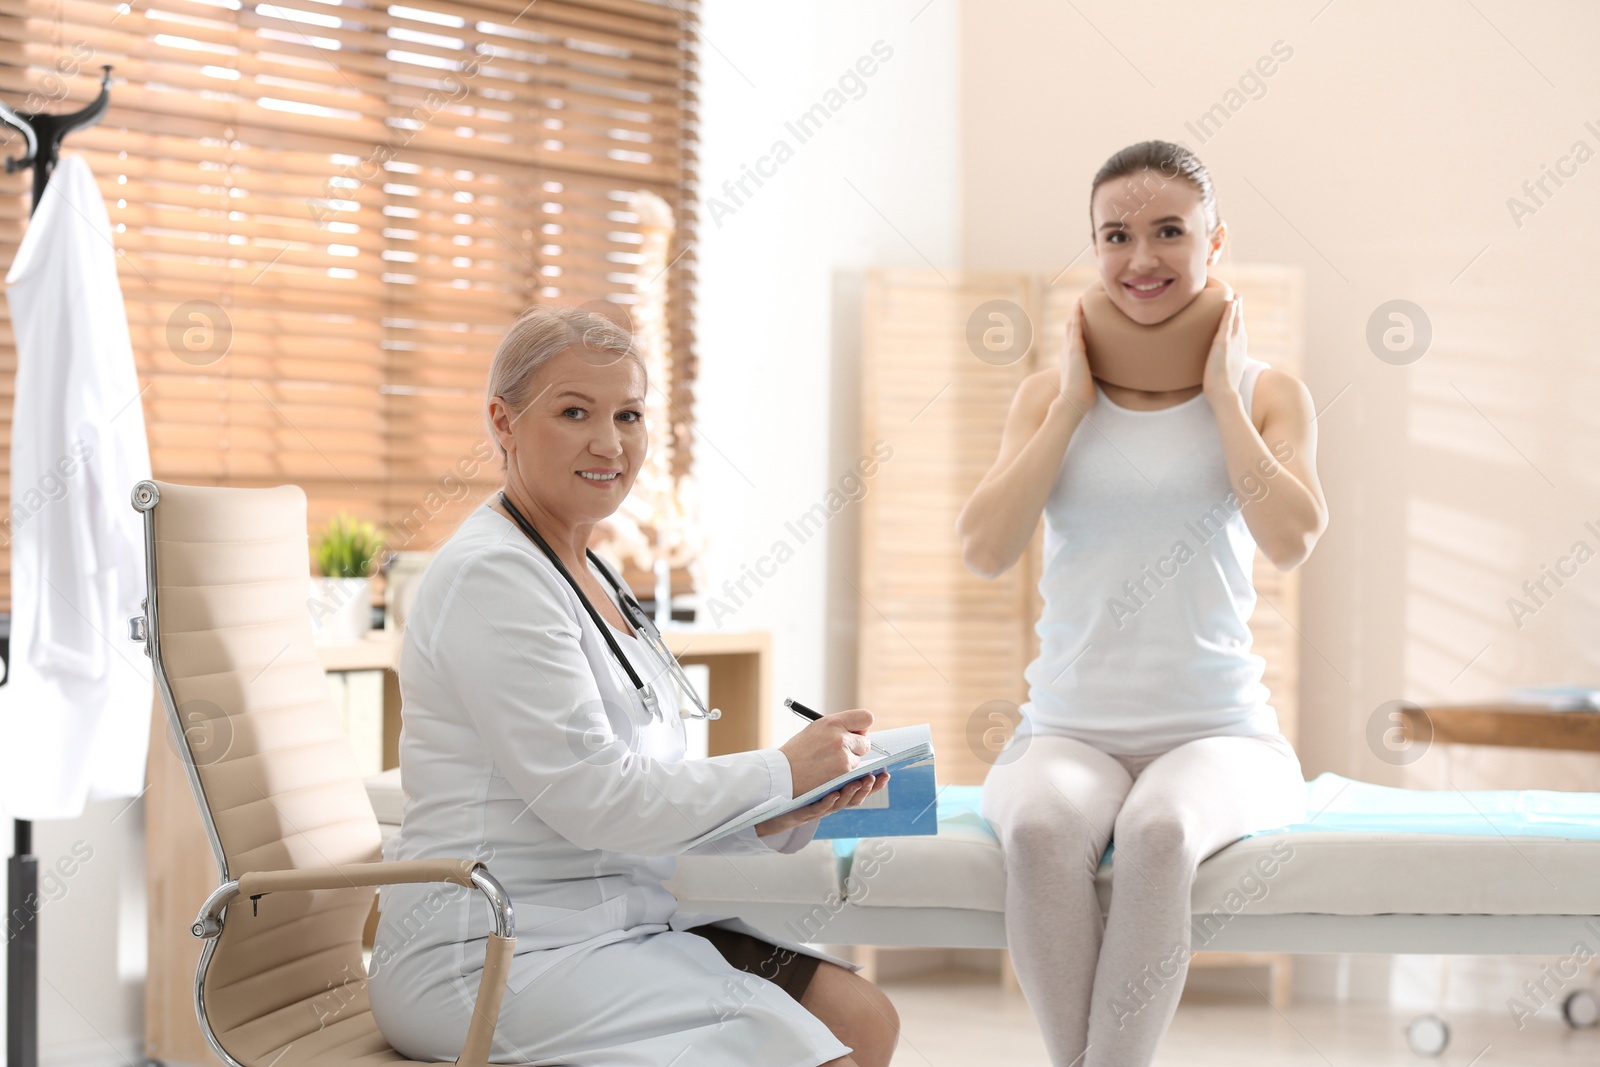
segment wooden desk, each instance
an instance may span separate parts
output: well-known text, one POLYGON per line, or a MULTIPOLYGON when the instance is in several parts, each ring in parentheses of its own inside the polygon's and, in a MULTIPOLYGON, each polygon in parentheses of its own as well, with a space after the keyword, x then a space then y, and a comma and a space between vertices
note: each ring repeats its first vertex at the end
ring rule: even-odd
POLYGON ((709 707, 723 711, 723 717, 708 724, 708 755, 712 756, 772 747, 771 637, 767 632, 730 633, 676 629, 663 630, 663 638, 677 659, 684 665, 704 664, 709 668, 709 707))
POLYGON ((1404 706, 1400 709, 1405 736, 1409 741, 1600 752, 1600 711, 1553 711, 1540 706, 1503 703, 1481 703, 1427 707, 1416 705, 1404 706))
POLYGON ((397 662, 398 650, 396 635, 387 631, 377 630, 371 632, 365 641, 343 644, 318 646, 318 652, 324 668, 328 672, 385 669, 393 670, 397 662))
MULTIPOLYGON (((723 718, 711 722, 708 729, 708 755, 719 755, 770 747, 772 732, 771 637, 767 632, 724 632, 674 628, 663 631, 663 640, 683 665, 707 665, 709 673, 709 706, 724 711, 723 718)), ((401 701, 395 669, 399 650, 393 635, 377 630, 364 642, 318 648, 325 670, 331 672, 385 669, 384 706, 384 769, 398 766, 398 748, 401 719, 401 701)))

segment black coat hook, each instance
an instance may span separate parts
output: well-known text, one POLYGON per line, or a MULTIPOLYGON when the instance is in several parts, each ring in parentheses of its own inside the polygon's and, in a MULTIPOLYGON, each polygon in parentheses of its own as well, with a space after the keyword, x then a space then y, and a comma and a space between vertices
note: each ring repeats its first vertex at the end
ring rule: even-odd
POLYGON ((12 173, 31 164, 33 171, 33 207, 37 208, 39 201, 58 160, 61 142, 69 133, 98 124, 109 108, 112 65, 104 65, 100 92, 94 100, 78 111, 62 115, 19 112, 0 102, 0 120, 18 131, 24 138, 28 149, 23 157, 8 157, 5 162, 6 173, 12 173))

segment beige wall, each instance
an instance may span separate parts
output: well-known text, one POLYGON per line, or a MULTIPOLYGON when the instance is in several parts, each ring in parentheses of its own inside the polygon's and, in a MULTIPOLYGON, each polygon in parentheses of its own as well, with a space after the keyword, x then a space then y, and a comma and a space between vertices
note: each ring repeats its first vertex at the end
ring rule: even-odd
MULTIPOLYGON (((938 0, 913 20, 914 8, 852 0, 817 0, 791 5, 712 0, 702 5, 701 196, 727 198, 721 188, 786 141, 795 153, 730 216, 702 202, 697 253, 699 379, 696 384, 697 473, 705 538, 703 619, 724 630, 765 629, 774 635, 774 695, 838 710, 854 701, 856 619, 861 607, 854 581, 857 507, 839 510, 823 532, 802 541, 789 526, 854 471, 860 456, 860 292, 865 268, 888 266, 955 268, 958 254, 957 6, 938 0), (828 95, 864 56, 885 56, 817 132, 802 143, 787 126, 828 95)), ((782 707, 769 708, 775 738, 783 740, 804 723, 782 707)))
POLYGON ((1600 250, 1600 159, 1590 160, 1517 226, 1506 202, 1582 141, 1600 154, 1600 80, 1587 47, 1600 37, 1600 7, 1576 2, 1539 4, 1537 16, 1508 3, 1246 3, 1060 4, 1049 0, 969 0, 960 7, 963 267, 1059 270, 1088 243, 1087 186, 1111 152, 1148 137, 1186 142, 1212 170, 1233 261, 1298 263, 1306 274, 1305 378, 1321 409, 1319 458, 1332 524, 1303 574, 1302 753, 1307 769, 1418 786, 1600 788, 1600 757, 1437 748, 1405 767, 1380 761, 1368 747, 1367 721, 1386 700, 1461 701, 1496 698, 1509 684, 1600 681, 1600 558, 1586 564, 1518 629, 1505 602, 1581 539, 1600 552, 1598 476, 1591 461, 1600 431, 1600 362, 1595 359, 1600 250), (1433 341, 1423 358, 1405 367, 1381 362, 1365 343, 1366 321, 1377 306, 1396 297, 1416 302, 1432 322, 1433 341), (1247 94, 1225 96, 1275 43, 1292 54, 1247 94), (1189 128, 1216 103, 1238 108, 1207 132, 1189 128))

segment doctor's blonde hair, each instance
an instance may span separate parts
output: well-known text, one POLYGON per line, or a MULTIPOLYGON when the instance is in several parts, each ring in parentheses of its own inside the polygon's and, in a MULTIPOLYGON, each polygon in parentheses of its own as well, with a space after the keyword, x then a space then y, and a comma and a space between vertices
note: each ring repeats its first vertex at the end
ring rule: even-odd
MULTIPOLYGON (((645 364, 628 330, 604 315, 581 308, 534 306, 524 311, 511 326, 497 348, 489 370, 484 413, 491 438, 495 438, 494 426, 489 421, 489 402, 498 395, 512 411, 522 411, 532 400, 533 382, 538 370, 560 353, 570 348, 585 349, 594 354, 600 363, 610 363, 620 359, 633 359, 644 372, 645 364)), ((502 460, 506 452, 500 447, 502 460)))

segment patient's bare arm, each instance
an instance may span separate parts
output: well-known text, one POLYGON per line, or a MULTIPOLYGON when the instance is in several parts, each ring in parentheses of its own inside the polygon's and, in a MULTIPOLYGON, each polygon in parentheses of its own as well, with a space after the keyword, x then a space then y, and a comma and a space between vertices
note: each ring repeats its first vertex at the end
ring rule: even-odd
POLYGON ((1008 571, 1020 558, 1036 530, 1071 438, 1095 400, 1096 388, 1083 347, 1081 309, 1074 308, 1059 369, 1041 371, 1024 380, 1008 414, 998 458, 976 489, 956 521, 965 565, 976 574, 990 580, 1008 571))

